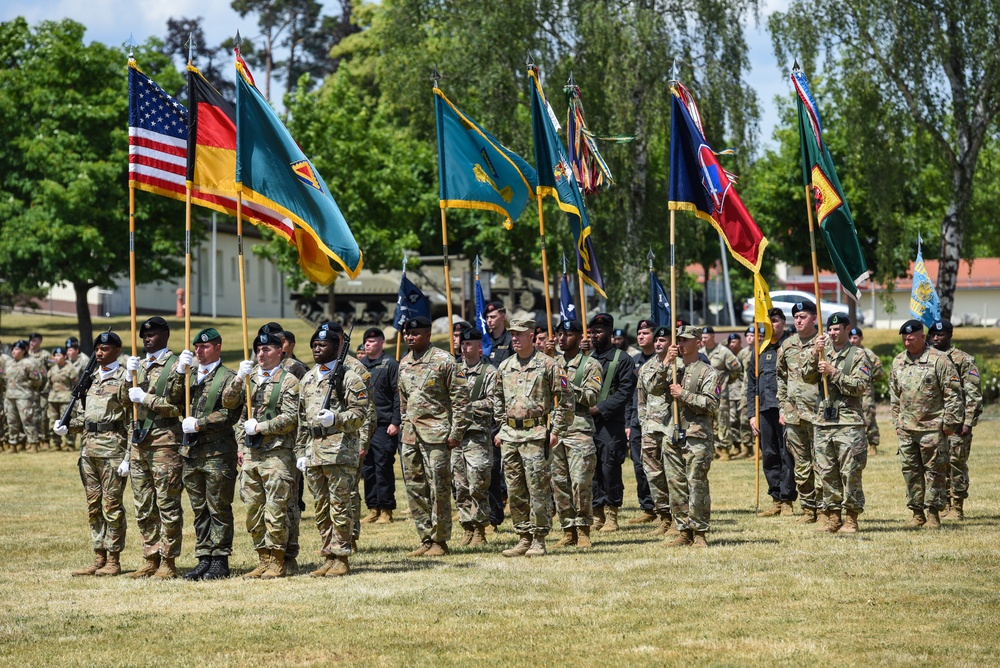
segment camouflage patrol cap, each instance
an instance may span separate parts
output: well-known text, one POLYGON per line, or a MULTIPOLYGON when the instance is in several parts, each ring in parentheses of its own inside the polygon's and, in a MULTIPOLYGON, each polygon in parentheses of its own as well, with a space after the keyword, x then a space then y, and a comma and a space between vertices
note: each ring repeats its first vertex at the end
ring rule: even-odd
POLYGON ((921 321, 912 318, 904 323, 899 330, 899 335, 916 333, 918 332, 923 333, 923 325, 921 321))
POLYGON ((192 342, 193 346, 201 343, 222 342, 221 334, 214 328, 209 327, 202 330, 196 334, 192 342))
POLYGON ((599 326, 605 326, 610 328, 614 328, 614 320, 613 316, 607 313, 599 313, 593 317, 588 325, 592 328, 599 326))
POLYGON ((119 348, 122 346, 122 342, 119 336, 113 332, 103 332, 95 338, 93 345, 95 349, 100 345, 108 345, 119 348))
POLYGON ((929 328, 929 332, 934 333, 944 333, 949 334, 953 333, 953 324, 948 320, 941 319, 937 321, 929 328))
POLYGON ((476 329, 471 327, 461 330, 460 337, 461 341, 481 341, 483 338, 483 334, 476 329))
POLYGON ((29 349, 29 342, 23 339, 19 339, 12 344, 12 349, 20 348, 26 351, 29 349))
POLYGON ((523 318, 516 318, 511 321, 509 328, 510 332, 518 332, 533 331, 536 324, 533 319, 523 318))
POLYGON ((846 316, 842 314, 835 314, 830 315, 827 319, 826 326, 829 327, 835 325, 850 325, 850 319, 846 316))
POLYGON ((430 329, 432 325, 431 321, 428 317, 422 316, 417 316, 406 321, 403 326, 403 331, 408 331, 422 329, 430 329))
POLYGON ((649 319, 643 319, 638 322, 636 329, 636 333, 644 329, 655 330, 657 326, 653 320, 649 319))
POLYGON ((565 320, 560 322, 557 328, 557 331, 577 333, 582 333, 583 329, 580 321, 573 319, 565 320))
POLYGON ((816 315, 817 311, 815 303, 809 300, 802 300, 795 303, 792 307, 792 312, 793 316, 800 312, 807 312, 816 315))
POLYGON ((691 326, 684 326, 678 330, 676 336, 679 340, 681 338, 690 339, 700 339, 702 332, 702 328, 691 326))
POLYGON ((165 319, 159 316, 153 316, 142 323, 139 330, 139 335, 143 336, 147 333, 159 331, 169 331, 169 326, 165 319))
POLYGON ((282 347, 283 340, 278 333, 268 331, 270 332, 260 333, 254 338, 253 349, 255 353, 259 347, 266 345, 274 346, 279 348, 282 347))

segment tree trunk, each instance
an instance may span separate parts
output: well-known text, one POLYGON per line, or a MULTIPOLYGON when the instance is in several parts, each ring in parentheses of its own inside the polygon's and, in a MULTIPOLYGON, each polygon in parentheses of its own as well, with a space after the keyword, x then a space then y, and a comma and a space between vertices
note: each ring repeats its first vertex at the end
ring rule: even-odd
POLYGON ((960 163, 953 168, 952 181, 952 198, 941 225, 941 244, 937 285, 941 308, 941 318, 951 320, 954 308, 954 293, 956 288, 958 270, 964 233, 964 223, 972 201, 972 177, 966 165, 960 163))
POLYGON ((87 299, 87 295, 92 286, 86 283, 73 283, 76 299, 76 309, 81 350, 85 353, 89 355, 93 353, 93 342, 94 338, 92 320, 87 299))

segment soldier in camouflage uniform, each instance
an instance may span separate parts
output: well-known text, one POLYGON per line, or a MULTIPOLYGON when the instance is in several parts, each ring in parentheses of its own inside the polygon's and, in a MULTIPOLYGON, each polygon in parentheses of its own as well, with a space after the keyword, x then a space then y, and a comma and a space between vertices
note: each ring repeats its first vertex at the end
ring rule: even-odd
POLYGON ((470 397, 465 371, 450 354, 430 345, 431 323, 428 318, 421 316, 409 320, 403 325, 404 339, 410 351, 400 363, 399 376, 400 409, 402 421, 401 459, 410 510, 421 542, 408 556, 442 556, 448 553, 447 542, 450 538, 452 528, 450 451, 459 447, 471 420, 470 397))
POLYGON ((948 498, 947 477, 949 466, 948 437, 960 430, 964 419, 961 382, 956 369, 947 355, 926 344, 922 322, 910 319, 899 329, 905 350, 893 360, 889 382, 892 419, 897 432, 903 477, 907 488, 907 504, 914 514, 908 527, 940 529, 940 511, 946 507, 948 498))
POLYGON ((45 374, 44 383, 40 393, 38 420, 37 428, 42 440, 50 433, 51 425, 48 419, 48 395, 49 389, 47 372, 53 363, 52 355, 50 351, 41 347, 43 336, 39 333, 32 333, 28 340, 29 345, 28 356, 38 361, 45 374))
MULTIPOLYGON (((298 401, 297 468, 304 473, 315 502, 315 522, 321 538, 321 553, 326 561, 309 575, 313 577, 336 577, 348 574, 355 517, 352 496, 356 488, 363 446, 361 432, 367 426, 370 397, 370 388, 357 372, 346 365, 341 376, 334 387, 336 365, 341 346, 348 346, 344 334, 321 326, 311 337, 310 344, 316 364, 301 381, 298 401)), ((348 352, 348 359, 358 360, 348 352)))
POLYGON ((602 381, 602 368, 599 362, 581 353, 582 323, 576 320, 567 320, 560 323, 557 336, 562 355, 556 358, 561 373, 569 382, 574 396, 574 417, 563 438, 552 447, 551 479, 553 496, 564 536, 552 547, 559 548, 572 545, 582 548, 591 548, 590 531, 593 520, 592 485, 597 463, 596 447, 593 436, 595 428, 589 408, 598 402, 602 381))
POLYGON ((104 332, 94 340, 94 352, 99 366, 93 373, 85 402, 77 403, 69 425, 62 425, 57 419, 53 429, 58 436, 65 436, 69 430, 82 434, 83 445, 79 463, 80 472, 87 499, 88 515, 95 560, 92 565, 73 572, 74 576, 115 576, 121 574, 120 553, 124 550, 127 524, 123 498, 128 467, 129 448, 128 427, 131 411, 125 370, 116 362, 121 350, 121 338, 113 332, 104 332))
POLYGON ((738 380, 742 370, 735 355, 727 346, 716 343, 714 328, 709 326, 704 328, 701 337, 701 341, 704 348, 704 354, 708 357, 710 365, 715 369, 720 380, 721 391, 714 429, 715 446, 715 457, 723 461, 728 461, 730 457, 731 438, 730 407, 730 384, 738 380))
POLYGON ((983 402, 980 377, 975 360, 972 356, 956 348, 952 343, 953 327, 949 320, 936 321, 930 329, 933 344, 936 349, 946 354, 957 370, 961 383, 961 395, 964 406, 964 420, 958 431, 948 437, 950 466, 947 477, 947 482, 950 499, 948 512, 942 516, 960 520, 964 520, 964 501, 968 496, 969 482, 968 459, 971 447, 972 433, 982 412, 983 402))
POLYGON ((128 577, 167 579, 177 577, 175 559, 180 555, 183 529, 182 482, 183 463, 179 450, 182 438, 180 417, 183 412, 185 379, 173 371, 178 357, 168 349, 169 327, 163 318, 156 316, 142 323, 139 332, 145 351, 145 359, 130 356, 126 368, 126 378, 130 382, 134 373, 139 386, 129 389, 129 398, 138 408, 138 422, 133 430, 130 464, 130 481, 135 502, 137 523, 143 538, 144 565, 128 577))
MULTIPOLYGON (((53 425, 60 419, 71 397, 82 370, 67 361, 65 350, 58 346, 53 352, 54 365, 48 370, 48 379, 49 393, 47 410, 49 423, 53 425)), ((65 444, 67 450, 73 450, 68 438, 54 434, 52 449, 60 452, 65 444)))
POLYGON ((877 455, 877 449, 880 443, 880 435, 877 423, 874 384, 884 376, 884 370, 880 358, 874 351, 863 346, 863 331, 857 327, 853 327, 850 331, 849 342, 858 348, 860 352, 866 356, 868 365, 871 370, 870 381, 862 398, 863 413, 866 429, 866 437, 869 457, 877 455))
POLYGON ((822 506, 827 520, 816 530, 828 533, 855 533, 859 530, 858 517, 864 511, 865 498, 862 483, 862 474, 867 462, 867 456, 862 398, 866 388, 870 386, 872 369, 868 358, 848 340, 850 322, 844 315, 834 314, 827 319, 828 338, 822 335, 816 337, 812 356, 805 358, 802 370, 803 380, 808 383, 819 383, 822 376, 826 376, 830 394, 821 404, 814 418, 817 470, 822 482, 822 506))
POLYGON ((11 359, 8 355, 4 352, 2 342, 0 342, 0 448, 6 452, 13 452, 13 448, 9 445, 7 437, 7 425, 5 405, 6 381, 6 368, 11 359))
POLYGON ((483 334, 471 326, 462 329, 460 347, 463 357, 463 367, 467 376, 466 383, 470 390, 472 419, 459 447, 451 451, 451 463, 460 522, 464 531, 461 544, 475 547, 486 544, 485 529, 488 522, 488 493, 492 478, 492 458, 494 448, 490 439, 493 426, 492 391, 496 381, 497 370, 482 358, 482 344, 483 334))
POLYGON ((816 319, 816 305, 807 300, 792 305, 796 333, 782 343, 777 361, 778 397, 781 418, 785 427, 786 444, 794 459, 794 475, 803 513, 798 521, 802 523, 816 523, 818 516, 818 507, 821 495, 820 484, 815 470, 814 423, 819 397, 818 384, 805 382, 802 378, 802 368, 806 360, 813 355, 813 340, 817 334, 816 319))
POLYGON ((257 361, 245 360, 240 364, 236 379, 223 392, 223 405, 230 410, 235 409, 247 391, 246 384, 250 385, 251 417, 242 412, 236 435, 246 435, 238 456, 242 468, 239 481, 240 498, 246 506, 246 525, 259 559, 257 567, 242 577, 246 579, 271 579, 285 576, 285 553, 289 538, 289 507, 296 502, 293 493, 297 458, 304 455, 304 449, 298 447, 294 439, 298 423, 298 401, 299 383, 293 374, 282 368, 282 340, 276 332, 269 332, 256 335, 253 346, 257 361))
MULTIPOLYGON (((680 355, 684 363, 683 376, 669 386, 670 396, 678 401, 680 433, 677 438, 663 439, 664 470, 668 483, 672 514, 680 534, 665 545, 672 547, 707 547, 706 534, 710 528, 711 501, 708 474, 713 458, 713 430, 722 392, 720 374, 699 358, 698 343, 701 333, 697 327, 684 326, 676 333, 677 344, 670 347, 663 363, 668 366, 680 355)), ((675 433, 672 410, 668 429, 670 433, 675 433)))
POLYGON ((637 384, 638 396, 637 409, 642 435, 642 460, 645 475, 650 487, 655 510, 661 522, 647 535, 664 535, 669 532, 677 533, 672 521, 669 484, 664 469, 664 443, 673 439, 673 430, 668 427, 672 420, 673 401, 669 389, 673 375, 673 367, 665 362, 670 348, 670 328, 660 327, 654 331, 655 355, 640 368, 637 384))
POLYGON ((182 420, 183 441, 179 451, 183 459, 182 480, 190 501, 194 517, 196 567, 183 576, 187 580, 214 580, 228 578, 230 574, 228 559, 232 552, 234 521, 232 506, 237 475, 237 444, 234 429, 244 410, 243 396, 231 410, 223 405, 223 393, 235 380, 235 373, 221 364, 222 337, 213 327, 197 332, 192 341, 194 352, 183 350, 175 373, 186 375, 197 357, 197 368, 190 371, 190 413, 182 420))
POLYGON ((7 421, 7 431, 8 441, 13 452, 26 452, 26 446, 37 453, 42 435, 39 429, 41 423, 40 412, 41 391, 44 387, 47 379, 45 367, 38 360, 28 354, 28 342, 19 339, 11 348, 11 359, 7 361, 5 373, 6 388, 4 401, 7 421))
POLYGON ((67 361, 78 367, 81 371, 86 368, 89 362, 90 358, 87 354, 81 352, 79 341, 76 337, 72 337, 67 338, 64 346, 66 353, 67 361))
POLYGON ((514 355, 501 363, 493 397, 494 419, 501 428, 494 442, 501 447, 503 467, 508 489, 512 521, 520 539, 516 546, 502 552, 505 557, 542 556, 546 553, 544 540, 551 528, 552 516, 551 464, 549 450, 565 438, 574 416, 574 396, 566 376, 555 360, 533 349, 532 338, 535 321, 527 319, 513 319, 510 326, 514 355))
POLYGON ((742 369, 739 385, 739 396, 736 400, 738 419, 738 444, 741 449, 740 458, 753 458, 755 438, 749 422, 749 413, 747 404, 746 381, 747 374, 755 374, 753 353, 755 342, 755 337, 752 324, 744 333, 744 345, 737 355, 737 360, 740 364, 742 369))

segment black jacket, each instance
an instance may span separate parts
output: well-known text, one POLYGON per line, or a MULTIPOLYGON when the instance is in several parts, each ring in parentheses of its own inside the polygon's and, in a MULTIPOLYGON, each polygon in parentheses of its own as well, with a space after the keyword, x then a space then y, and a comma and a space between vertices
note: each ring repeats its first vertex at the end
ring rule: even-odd
POLYGON ((375 406, 378 425, 393 424, 397 426, 401 425, 400 407, 398 389, 398 362, 384 353, 378 359, 373 360, 366 356, 362 357, 360 361, 368 369, 371 376, 372 394, 371 400, 375 406))

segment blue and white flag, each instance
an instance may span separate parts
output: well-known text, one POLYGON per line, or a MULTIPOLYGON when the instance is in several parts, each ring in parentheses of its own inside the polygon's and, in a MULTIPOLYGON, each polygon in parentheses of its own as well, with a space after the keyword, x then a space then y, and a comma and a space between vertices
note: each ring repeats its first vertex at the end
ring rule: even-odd
POLYGON ((481 284, 478 277, 475 282, 475 307, 476 311, 475 324, 476 328, 483 334, 482 345, 482 355, 488 359, 492 351, 492 339, 486 324, 485 313, 486 304, 481 284))
POLYGON ((570 290, 568 275, 563 273, 560 286, 560 318, 565 321, 577 319, 577 310, 572 297, 570 290))
POLYGON ((650 271, 650 293, 651 319, 655 322, 657 326, 671 326, 671 310, 669 301, 662 285, 654 273, 650 271))
POLYGON ((926 327, 930 327, 935 322, 940 319, 940 304, 939 297, 929 276, 923 260, 921 250, 919 246, 915 264, 912 284, 910 304, 910 312, 913 317, 921 321, 926 327))
POLYGON ((420 316, 430 318, 431 311, 429 298, 416 286, 403 273, 398 294, 396 311, 393 322, 397 331, 402 331, 402 326, 408 320, 420 316))

